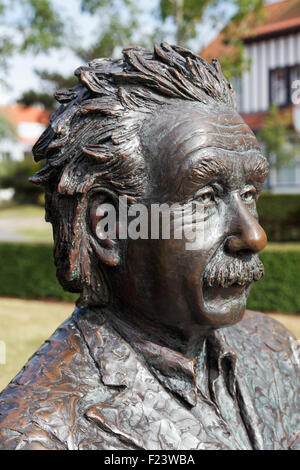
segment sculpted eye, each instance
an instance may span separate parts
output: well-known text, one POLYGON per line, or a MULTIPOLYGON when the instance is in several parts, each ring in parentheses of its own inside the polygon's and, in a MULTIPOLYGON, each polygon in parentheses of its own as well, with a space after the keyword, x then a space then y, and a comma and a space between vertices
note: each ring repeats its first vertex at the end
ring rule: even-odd
POLYGON ((255 188, 251 187, 250 188, 246 188, 241 194, 241 197, 243 201, 247 204, 251 204, 255 202, 256 200, 257 192, 255 188))
POLYGON ((199 202, 204 205, 208 206, 212 204, 215 200, 215 195, 213 190, 207 190, 207 191, 197 194, 196 199, 199 202))

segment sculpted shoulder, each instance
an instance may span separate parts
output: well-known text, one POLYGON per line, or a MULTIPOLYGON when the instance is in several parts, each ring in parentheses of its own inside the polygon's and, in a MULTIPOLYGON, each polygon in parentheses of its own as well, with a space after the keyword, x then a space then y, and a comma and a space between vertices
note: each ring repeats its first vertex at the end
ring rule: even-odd
POLYGON ((237 355, 236 373, 238 378, 239 386, 248 405, 248 412, 253 411, 252 415, 259 415, 257 426, 265 441, 264 448, 281 448, 295 449, 299 448, 299 392, 300 388, 299 377, 299 350, 298 343, 290 332, 280 323, 267 315, 252 311, 246 311, 243 319, 231 328, 225 328, 222 334, 227 344, 237 355))
MULTIPOLYGON (((289 396, 293 389, 295 393, 289 399, 287 405, 292 407, 294 411, 298 408, 295 401, 298 394, 300 384, 298 380, 299 374, 299 343, 288 329, 279 322, 266 314, 247 310, 242 321, 230 328, 224 334, 228 343, 232 346, 239 356, 241 363, 241 368, 248 377, 248 381, 253 382, 254 389, 259 376, 267 383, 272 383, 283 388, 289 387, 289 396)), ((280 393, 283 401, 282 389, 280 393)))
POLYGON ((47 448, 65 448, 62 440, 49 430, 64 426, 68 427, 70 422, 75 421, 79 401, 90 391, 99 384, 99 373, 92 359, 89 354, 88 349, 71 316, 55 332, 36 352, 20 372, 0 395, 0 448, 47 448), (68 410, 69 416, 64 423, 64 410, 68 410))
POLYGON ((256 311, 246 310, 243 320, 233 327, 243 331, 240 332, 250 341, 255 342, 257 347, 261 343, 262 343, 269 347, 271 350, 275 351, 290 350, 291 346, 291 343, 295 343, 295 339, 292 333, 283 325, 278 321, 268 315, 256 311))
MULTIPOLYGON (((237 353, 240 373, 245 379, 247 376, 248 387, 255 392, 259 376, 265 384, 264 387, 271 383, 279 385, 284 388, 288 386, 290 390, 298 391, 290 399, 290 406, 296 398, 299 388, 299 383, 297 378, 299 375, 299 348, 298 343, 290 331, 276 320, 269 316, 258 312, 246 310, 243 320, 233 326, 223 330, 222 335, 227 345, 237 353)), ((293 404, 294 409, 297 409, 297 405, 293 404)))
MULTIPOLYGON (((23 369, 0 395, 0 449, 74 450, 83 449, 126 449, 131 448, 130 444, 123 444, 116 435, 107 432, 90 420, 88 412, 95 404, 107 401, 121 389, 116 383, 123 385, 119 367, 114 368, 111 360, 105 361, 105 354, 115 356, 115 350, 119 345, 119 340, 102 325, 100 316, 92 312, 84 311, 79 314, 75 311, 72 317, 62 324, 37 352, 33 355, 23 369), (106 348, 102 347, 105 342, 106 348)), ((130 364, 136 363, 132 357, 130 364)), ((134 373, 134 367, 130 368, 134 373)))

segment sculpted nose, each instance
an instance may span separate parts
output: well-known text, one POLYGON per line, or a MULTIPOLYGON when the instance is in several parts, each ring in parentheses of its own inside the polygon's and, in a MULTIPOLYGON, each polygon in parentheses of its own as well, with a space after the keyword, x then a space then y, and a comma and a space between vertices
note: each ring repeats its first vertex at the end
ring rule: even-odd
POLYGON ((267 243, 267 237, 265 232, 257 220, 250 212, 240 198, 236 194, 231 227, 231 233, 228 237, 225 246, 226 251, 233 253, 241 252, 258 253, 264 249, 267 243))

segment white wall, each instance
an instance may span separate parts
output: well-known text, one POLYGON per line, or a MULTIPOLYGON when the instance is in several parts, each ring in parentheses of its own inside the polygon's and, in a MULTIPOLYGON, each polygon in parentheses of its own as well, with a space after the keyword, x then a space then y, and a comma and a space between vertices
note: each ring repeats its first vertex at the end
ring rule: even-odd
MULTIPOLYGON (((32 146, 31 144, 17 140, 15 141, 7 139, 0 139, 0 162, 4 160, 3 154, 10 153, 10 159, 14 161, 20 161, 24 159, 24 152, 31 152, 32 146)), ((44 130, 45 126, 39 123, 29 122, 20 122, 17 126, 17 133, 19 138, 29 139, 34 142, 36 140, 37 140, 44 130)))
POLYGON ((9 153, 10 155, 10 160, 16 161, 20 161, 24 159, 24 153, 30 151, 31 151, 32 146, 28 144, 21 142, 16 141, 16 142, 11 141, 6 139, 4 141, 4 139, 0 141, 0 162, 4 160, 3 155, 4 154, 9 153))
POLYGON ((300 33, 298 33, 275 39, 270 39, 250 44, 246 46, 246 56, 251 59, 251 68, 249 72, 244 72, 242 78, 242 92, 240 110, 244 114, 268 110, 269 104, 269 70, 275 68, 300 64, 300 33))

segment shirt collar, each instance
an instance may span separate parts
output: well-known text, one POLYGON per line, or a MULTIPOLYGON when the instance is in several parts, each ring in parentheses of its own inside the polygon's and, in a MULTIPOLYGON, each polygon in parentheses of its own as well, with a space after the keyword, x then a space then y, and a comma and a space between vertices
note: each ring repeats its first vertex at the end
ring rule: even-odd
POLYGON ((142 355, 148 366, 161 383, 167 388, 178 395, 192 406, 196 406, 198 399, 199 392, 205 400, 214 399, 214 382, 221 373, 230 396, 234 396, 236 390, 235 386, 236 380, 235 376, 236 362, 237 358, 235 353, 229 348, 224 339, 223 332, 216 331, 208 337, 204 339, 195 358, 191 358, 171 349, 143 339, 137 336, 131 346, 142 355))
POLYGON ((132 346, 144 359, 149 368, 161 383, 168 389, 177 394, 187 401, 190 405, 195 406, 197 403, 198 393, 195 373, 196 359, 190 358, 176 351, 141 338, 136 337, 136 338, 132 346))
POLYGON ((135 329, 121 322, 117 322, 115 327, 122 336, 127 341, 156 377, 165 387, 179 396, 192 406, 197 404, 199 392, 205 400, 212 398, 214 387, 213 383, 221 373, 225 383, 230 394, 233 395, 235 391, 235 377, 236 355, 227 344, 226 339, 222 330, 217 330, 200 342, 199 343, 199 349, 194 359, 179 352, 146 339, 135 329))

